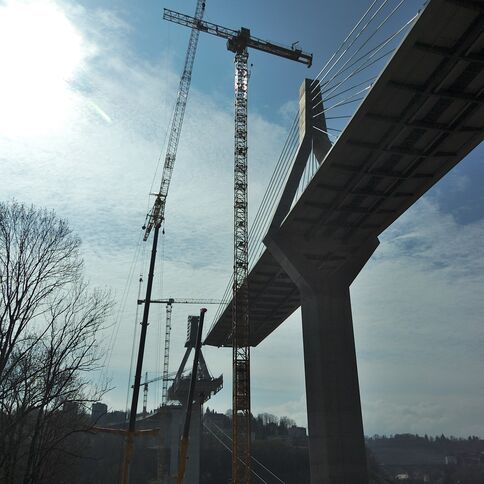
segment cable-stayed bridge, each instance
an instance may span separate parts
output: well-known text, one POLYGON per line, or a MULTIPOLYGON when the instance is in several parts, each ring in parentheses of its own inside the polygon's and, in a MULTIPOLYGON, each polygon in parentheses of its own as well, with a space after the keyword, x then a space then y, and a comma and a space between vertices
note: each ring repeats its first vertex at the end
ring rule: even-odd
MULTIPOLYGON (((349 291, 349 286, 376 248, 380 234, 483 140, 484 132, 484 0, 430 0, 411 23, 411 28, 381 74, 371 85, 351 94, 355 100, 367 93, 359 107, 335 143, 331 144, 327 124, 331 107, 327 81, 306 81, 301 88, 300 109, 283 150, 267 196, 267 208, 276 199, 275 209, 265 208, 252 233, 249 284, 250 344, 256 346, 301 305, 302 313, 312 483, 366 483, 366 465, 349 291)), ((204 342, 210 346, 231 346, 231 300, 227 298, 204 342)))

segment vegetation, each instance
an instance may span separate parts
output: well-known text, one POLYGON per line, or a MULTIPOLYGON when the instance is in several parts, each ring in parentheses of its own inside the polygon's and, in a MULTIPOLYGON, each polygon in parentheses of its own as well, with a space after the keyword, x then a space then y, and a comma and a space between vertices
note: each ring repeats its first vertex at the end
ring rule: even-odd
MULTIPOLYGON (((294 420, 284 416, 280 418, 272 414, 263 413, 252 419, 253 443, 252 441, 253 471, 267 482, 280 482, 270 473, 272 472, 285 483, 310 483, 308 443, 305 428, 297 427, 294 420)), ((231 420, 231 410, 224 415, 216 413, 207 408, 205 415, 206 428, 202 443, 202 456, 201 483, 211 484, 226 483, 227 476, 231 475, 231 455, 229 450, 230 446, 231 420)), ((368 466, 370 478, 370 484, 386 484, 393 481, 388 481, 370 450, 368 456, 368 466)))
POLYGON ((112 305, 107 293, 98 290, 90 291, 83 279, 83 265, 79 253, 80 240, 73 234, 67 223, 51 212, 11 202, 0 204, 0 468, 0 482, 8 484, 22 483, 26 484, 70 482, 66 470, 77 454, 81 441, 70 437, 89 426, 84 409, 92 401, 98 400, 102 392, 93 388, 86 376, 98 366, 100 357, 97 335, 112 305))
POLYGON ((367 439, 367 447, 383 465, 387 475, 393 479, 398 476, 408 484, 421 484, 426 482, 437 484, 482 484, 484 480, 484 441, 475 436, 470 436, 466 438, 448 437, 443 434, 435 437, 426 435, 422 436, 407 433, 390 436, 382 436, 376 435, 367 439))

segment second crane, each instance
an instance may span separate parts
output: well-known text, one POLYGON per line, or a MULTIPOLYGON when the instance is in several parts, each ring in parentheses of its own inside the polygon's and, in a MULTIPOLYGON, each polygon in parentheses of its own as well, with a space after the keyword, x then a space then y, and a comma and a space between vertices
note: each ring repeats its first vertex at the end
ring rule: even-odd
POLYGON ((164 9, 164 19, 223 38, 227 39, 227 48, 235 54, 235 126, 234 149, 234 264, 232 310, 233 386, 232 430, 233 434, 232 463, 232 483, 237 484, 248 484, 251 480, 250 382, 250 336, 248 286, 248 194, 247 131, 248 71, 248 47, 311 66, 312 62, 312 55, 294 47, 288 48, 253 37, 247 28, 234 30, 166 9, 164 9))

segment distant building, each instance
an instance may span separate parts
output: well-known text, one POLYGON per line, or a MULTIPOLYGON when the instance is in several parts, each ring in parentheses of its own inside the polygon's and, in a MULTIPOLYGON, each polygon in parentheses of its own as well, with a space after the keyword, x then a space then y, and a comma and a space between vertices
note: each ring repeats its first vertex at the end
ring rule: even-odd
POLYGON ((91 422, 95 424, 99 424, 105 422, 108 409, 107 405, 99 402, 95 403, 93 403, 91 409, 91 422))
POLYGON ((446 465, 455 465, 459 462, 458 461, 456 457, 457 456, 449 455, 447 457, 446 455, 444 461, 446 465))

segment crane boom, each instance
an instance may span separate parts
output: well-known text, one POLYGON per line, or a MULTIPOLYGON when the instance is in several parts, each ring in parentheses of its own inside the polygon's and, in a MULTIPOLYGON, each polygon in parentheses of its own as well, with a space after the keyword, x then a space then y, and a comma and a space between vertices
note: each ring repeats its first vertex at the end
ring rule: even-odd
MULTIPOLYGON (((164 218, 165 204, 174 164, 190 85, 193 65, 200 32, 196 29, 192 29, 186 55, 183 73, 181 78, 175 106, 164 164, 160 189, 157 195, 144 227, 145 232, 143 239, 147 240, 152 228, 154 228, 154 235, 152 245, 150 264, 145 299, 147 301, 144 307, 136 368, 127 434, 121 471, 121 484, 128 484, 131 460, 133 451, 137 409, 141 381, 141 377, 148 322, 152 287, 159 231, 164 218)), ((197 0, 195 18, 202 20, 205 8, 205 0, 197 0)))
MULTIPOLYGON (((222 304, 223 301, 215 299, 200 299, 186 298, 182 299, 169 298, 165 299, 152 299, 150 303, 169 304, 222 304)), ((138 299, 138 304, 142 304, 146 301, 143 299, 138 299)))
POLYGON ((286 47, 281 45, 263 40, 250 35, 250 29, 242 28, 238 31, 196 18, 165 8, 163 18, 178 24, 194 29, 213 35, 224 38, 228 40, 228 49, 233 52, 237 52, 239 50, 239 40, 243 43, 245 47, 251 48, 306 64, 309 68, 312 64, 312 54, 304 52, 300 49, 286 47))
MULTIPOLYGON (((149 380, 147 380, 148 374, 146 371, 145 377, 145 381, 141 383, 144 385, 148 385, 151 383, 159 381, 163 379, 163 376, 161 375, 157 377, 155 377, 149 380)), ((167 375, 170 377, 176 376, 177 372, 171 372, 167 375)), ((130 387, 133 388, 133 385, 130 387)))
MULTIPOLYGON (((164 219, 166 198, 168 193, 179 142, 183 120, 191 82, 192 72, 199 36, 199 29, 193 28, 191 32, 182 75, 180 81, 175 105, 171 122, 171 127, 167 145, 161 183, 159 191, 156 197, 155 202, 147 218, 143 240, 146 241, 153 227, 161 223, 164 219)), ((194 19, 200 22, 204 14, 205 4, 205 0, 198 0, 194 19)))

